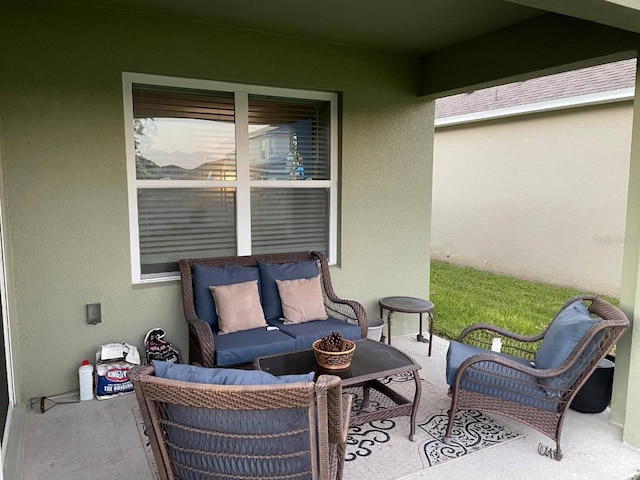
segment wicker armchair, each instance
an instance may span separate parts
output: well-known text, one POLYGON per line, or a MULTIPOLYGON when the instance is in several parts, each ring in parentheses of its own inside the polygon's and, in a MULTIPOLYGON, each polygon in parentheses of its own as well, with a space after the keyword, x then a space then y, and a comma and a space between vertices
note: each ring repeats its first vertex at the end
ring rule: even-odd
POLYGON ((182 293, 184 314, 189 328, 189 363, 196 363, 206 367, 212 367, 216 366, 215 344, 213 332, 209 324, 197 316, 194 299, 193 268, 194 264, 217 267, 234 266, 256 266, 258 261, 266 263, 277 264, 313 260, 318 263, 325 307, 328 316, 354 324, 360 327, 361 338, 366 338, 368 329, 367 315, 362 305, 356 301, 342 299, 337 296, 332 286, 328 262, 324 254, 317 252, 296 252, 294 253, 268 254, 245 256, 238 256, 214 258, 183 259, 179 262, 182 285, 182 293))
POLYGON ((448 375, 456 377, 447 379, 451 386, 452 400, 444 442, 450 442, 457 410, 473 410, 487 411, 513 418, 530 426, 555 441, 556 450, 539 445, 539 453, 561 461, 560 437, 565 414, 575 395, 629 325, 629 320, 622 311, 600 298, 593 296, 571 298, 567 301, 558 314, 577 300, 583 300, 589 312, 584 314, 596 320, 581 338, 566 360, 556 367, 547 369, 535 368, 534 363, 537 351, 549 328, 537 335, 528 337, 519 335, 488 324, 479 324, 468 327, 460 334, 458 341, 470 346, 461 346, 474 353, 466 358, 453 359, 452 347, 462 347, 455 342, 451 343, 447 361, 448 375), (493 353, 490 349, 494 338, 501 338, 501 353, 493 353), (461 362, 455 371, 448 364, 461 362))
POLYGON ((302 478, 329 480, 342 479, 348 426, 352 399, 350 395, 342 395, 340 379, 334 376, 322 375, 315 382, 287 383, 274 385, 240 386, 198 384, 155 377, 153 366, 134 368, 129 375, 132 380, 161 480, 208 478, 258 478, 279 479, 302 478))

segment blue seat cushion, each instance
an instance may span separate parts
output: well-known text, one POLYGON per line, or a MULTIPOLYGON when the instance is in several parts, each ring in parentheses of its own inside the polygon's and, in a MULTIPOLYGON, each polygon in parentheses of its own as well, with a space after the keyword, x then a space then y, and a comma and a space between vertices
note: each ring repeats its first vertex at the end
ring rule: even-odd
MULTIPOLYGON (((536 381, 535 377, 512 369, 507 368, 493 362, 479 362, 472 368, 467 369, 460 383, 461 388, 468 390, 518 403, 547 411, 557 411, 559 403, 558 397, 550 397, 536 381)), ((450 386, 455 384, 455 378, 459 367, 464 361, 474 355, 481 354, 495 354, 527 366, 532 367, 528 360, 503 353, 492 352, 481 348, 451 340, 447 354, 446 372, 447 382, 450 386)))
POLYGON ((535 359, 535 366, 539 369, 549 369, 557 367, 565 361, 586 333, 599 319, 591 317, 587 308, 581 299, 569 305, 558 314, 549 327, 538 349, 535 359))
POLYGON ((495 354, 501 357, 509 359, 530 367, 532 366, 530 361, 504 353, 493 352, 479 347, 456 341, 451 341, 447 352, 446 361, 446 380, 448 385, 454 385, 457 371, 461 364, 467 359, 474 355, 481 354, 495 354))
POLYGON ((317 276, 319 273, 317 262, 313 260, 305 261, 276 264, 265 263, 258 261, 258 265, 260 280, 261 300, 266 320, 283 318, 281 301, 277 285, 275 280, 291 280, 303 278, 307 279, 317 276))
POLYGON ((266 385, 286 383, 307 382, 313 382, 315 372, 311 372, 306 374, 275 376, 267 372, 256 370, 252 370, 221 368, 209 368, 163 361, 152 360, 156 377, 195 383, 222 385, 266 385))
POLYGON ((255 357, 296 351, 296 340, 290 336, 278 330, 267 331, 265 327, 263 327, 221 335, 214 333, 216 364, 218 366, 228 366, 245 364, 252 362, 255 357))
MULTIPOLYGON (((216 267, 207 266, 193 263, 193 288, 194 304, 197 317, 207 322, 212 328, 214 332, 218 332, 218 318, 213 297, 208 287, 212 286, 227 285, 255 280, 259 280, 259 273, 257 267, 234 266, 216 267)), ((258 283, 258 291, 261 287, 258 283)))
POLYGON ((283 332, 295 339, 296 350, 307 350, 312 348, 313 342, 335 331, 339 332, 343 338, 351 340, 357 340, 361 339, 361 332, 360 327, 329 316, 326 320, 318 320, 297 324, 291 324, 285 325, 283 321, 278 319, 267 320, 269 324, 277 327, 283 332))

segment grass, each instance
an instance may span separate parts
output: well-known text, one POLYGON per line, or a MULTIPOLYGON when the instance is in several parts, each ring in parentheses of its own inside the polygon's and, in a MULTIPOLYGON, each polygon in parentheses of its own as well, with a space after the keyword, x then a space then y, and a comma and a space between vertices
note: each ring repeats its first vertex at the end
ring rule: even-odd
MULTIPOLYGON (((575 295, 593 293, 523 280, 432 260, 431 265, 431 299, 435 306, 435 332, 444 338, 455 339, 464 328, 475 323, 491 323, 521 334, 535 334, 544 329, 558 312, 567 299, 575 295)), ((609 302, 618 305, 618 300, 602 295, 609 302)))

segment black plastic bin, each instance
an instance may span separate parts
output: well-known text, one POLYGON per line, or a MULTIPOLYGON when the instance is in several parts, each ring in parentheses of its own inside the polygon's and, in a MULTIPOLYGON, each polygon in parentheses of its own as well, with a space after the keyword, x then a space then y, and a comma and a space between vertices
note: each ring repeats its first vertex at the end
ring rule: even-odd
POLYGON ((605 410, 611 401, 612 392, 615 358, 607 355, 607 358, 603 360, 581 388, 572 401, 570 408, 576 411, 584 413, 599 413, 605 410))

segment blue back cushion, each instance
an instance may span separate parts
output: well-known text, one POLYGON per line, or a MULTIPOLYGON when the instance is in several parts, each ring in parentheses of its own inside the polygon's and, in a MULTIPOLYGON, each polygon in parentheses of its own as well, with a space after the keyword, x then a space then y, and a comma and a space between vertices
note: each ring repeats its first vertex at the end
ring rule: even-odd
POLYGON ((535 359, 535 366, 539 369, 549 369, 557 367, 565 361, 590 327, 597 323, 600 319, 591 317, 587 308, 583 301, 579 300, 571 304, 561 311, 553 321, 549 327, 538 349, 535 359))
POLYGON ((311 478, 313 463, 311 451, 300 451, 310 445, 310 428, 308 411, 304 408, 275 409, 250 411, 240 411, 197 408, 166 403, 164 412, 169 423, 166 427, 167 447, 176 478, 194 480, 220 478, 268 478, 311 478), (184 428, 178 425, 189 426, 184 428))
POLYGON ((215 267, 200 265, 194 262, 193 267, 193 291, 195 308, 197 317, 209 323, 214 331, 218 332, 218 314, 217 316, 215 305, 209 286, 227 285, 254 280, 259 280, 258 267, 233 266, 215 267))
MULTIPOLYGON (((239 411, 189 407, 168 402, 163 410, 168 422, 166 426, 167 447, 177 478, 250 478, 262 473, 266 476, 284 478, 307 478, 313 464, 310 452, 300 452, 301 446, 310 445, 310 429, 308 411, 304 408, 298 408, 239 411), (194 470, 203 472, 203 474, 194 474, 194 470)), ((293 375, 276 377, 266 372, 234 369, 211 369, 181 364, 153 361, 157 377, 200 383, 228 385, 259 385, 313 381, 313 371, 307 375, 293 375)))
POLYGON ((303 278, 312 278, 319 274, 318 264, 313 260, 296 262, 279 264, 270 264, 257 261, 258 265, 260 278, 261 300, 266 320, 279 319, 283 316, 281 301, 275 280, 291 280, 303 278))
POLYGON ((275 376, 267 372, 256 370, 230 369, 220 368, 208 368, 162 361, 153 360, 152 363, 157 377, 194 383, 222 385, 265 385, 302 382, 313 382, 315 373, 311 372, 306 374, 275 376))

